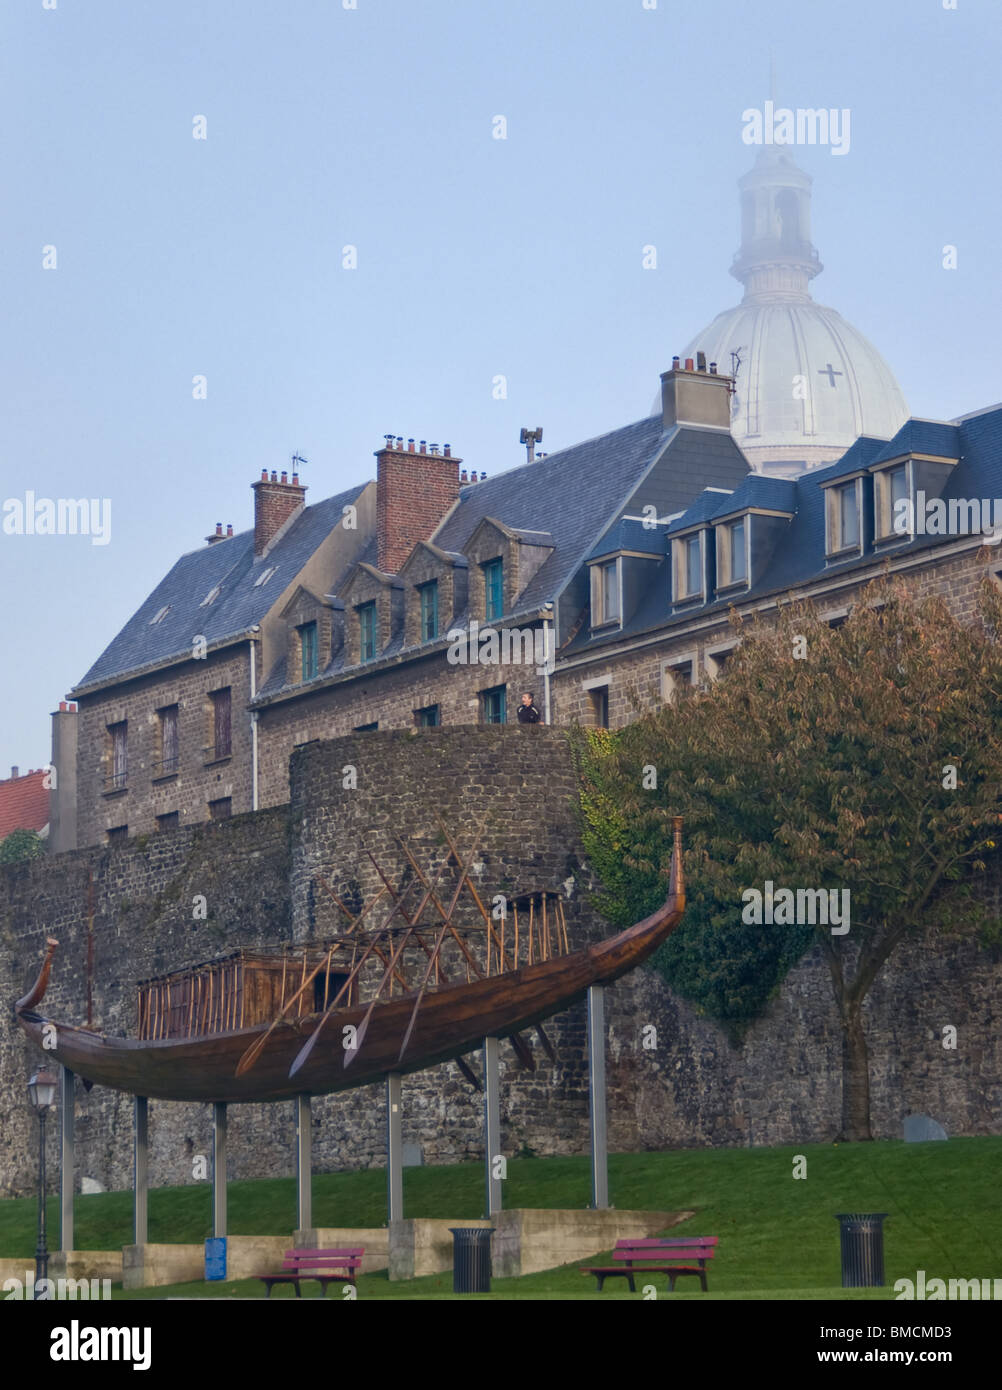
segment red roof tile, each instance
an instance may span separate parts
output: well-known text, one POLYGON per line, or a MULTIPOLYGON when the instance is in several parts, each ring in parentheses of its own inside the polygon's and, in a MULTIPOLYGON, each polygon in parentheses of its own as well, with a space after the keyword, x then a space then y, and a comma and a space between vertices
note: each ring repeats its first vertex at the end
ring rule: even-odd
POLYGON ((19 777, 0 781, 0 841, 15 829, 25 828, 40 831, 49 823, 49 791, 43 784, 46 775, 45 768, 19 777))

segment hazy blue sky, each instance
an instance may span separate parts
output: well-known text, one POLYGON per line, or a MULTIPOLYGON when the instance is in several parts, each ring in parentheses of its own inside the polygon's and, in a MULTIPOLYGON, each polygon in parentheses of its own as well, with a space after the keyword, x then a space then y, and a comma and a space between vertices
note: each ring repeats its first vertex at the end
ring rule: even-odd
POLYGON ((218 519, 244 530, 252 521, 251 481, 301 451, 312 501, 374 474, 373 452, 386 432, 450 443, 470 466, 492 473, 520 462, 519 426, 543 424, 548 451, 647 415, 660 372, 693 335, 742 293, 727 271, 740 237, 736 181, 756 153, 741 142, 741 112, 768 98, 769 52, 775 51, 778 100, 789 106, 850 108, 851 150, 841 158, 820 147, 793 151, 814 178, 813 235, 826 268, 811 290, 870 336, 895 371, 913 414, 949 417, 999 401, 1002 27, 997 0, 843 0, 839 2, 631 0, 359 0, 353 11, 337 0, 55 0, 6 1, 0 12, 0 106, 3 134, 1 497, 110 498, 111 544, 95 547, 87 536, 0 536, 4 634, 0 703, 0 772, 44 765, 49 755, 48 715, 182 551, 197 547, 218 519), (942 269, 944 244, 958 246, 958 269, 942 269), (645 244, 658 247, 658 270, 641 268, 645 244), (343 245, 358 247, 358 269, 342 269, 343 245), (194 375, 207 377, 207 399, 192 399, 194 375), (496 375, 507 377, 507 400, 491 398, 496 375), (495 116, 507 118, 507 140, 491 138, 495 116), (192 139, 194 117, 205 116, 208 139, 192 139), (56 247, 57 269, 43 269, 44 246, 56 247))

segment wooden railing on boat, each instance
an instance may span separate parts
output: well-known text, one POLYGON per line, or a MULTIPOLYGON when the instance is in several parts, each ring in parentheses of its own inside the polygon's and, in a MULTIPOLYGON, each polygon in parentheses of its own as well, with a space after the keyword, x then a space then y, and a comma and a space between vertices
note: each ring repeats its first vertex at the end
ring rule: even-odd
POLYGON ((449 923, 447 940, 436 943, 441 923, 428 926, 385 926, 305 943, 288 944, 283 948, 244 948, 218 960, 201 963, 139 983, 137 1036, 145 1041, 202 1037, 270 1023, 280 1016, 292 1019, 324 1013, 335 1000, 342 1009, 366 1002, 373 986, 387 975, 384 999, 417 992, 428 965, 433 966, 429 988, 464 977, 466 981, 493 976, 569 953, 570 946, 563 904, 559 894, 539 892, 493 906, 480 925, 462 927, 449 923), (359 969, 359 961, 369 949, 370 957, 359 969))

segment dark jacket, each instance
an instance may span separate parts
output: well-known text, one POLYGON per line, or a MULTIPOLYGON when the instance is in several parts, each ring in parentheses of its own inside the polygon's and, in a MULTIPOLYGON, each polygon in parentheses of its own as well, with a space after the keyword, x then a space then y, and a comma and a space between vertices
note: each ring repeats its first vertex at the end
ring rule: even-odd
POLYGON ((533 702, 528 706, 519 703, 517 714, 519 724, 535 724, 540 722, 540 714, 538 709, 533 702))

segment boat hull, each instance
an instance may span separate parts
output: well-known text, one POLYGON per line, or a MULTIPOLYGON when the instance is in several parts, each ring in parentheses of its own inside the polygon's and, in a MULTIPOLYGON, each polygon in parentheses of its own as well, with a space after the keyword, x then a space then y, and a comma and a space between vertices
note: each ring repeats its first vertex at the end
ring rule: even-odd
POLYGON ((35 1010, 35 990, 16 1009, 19 1025, 41 1048, 48 1027, 46 1054, 89 1082, 143 1096, 168 1100, 235 1103, 283 1100, 302 1094, 322 1095, 377 1082, 391 1073, 411 1073, 461 1056, 480 1047, 486 1036, 505 1036, 542 1021, 581 999, 591 985, 611 982, 649 957, 680 921, 684 900, 677 893, 652 917, 597 945, 489 978, 441 986, 423 997, 405 1057, 399 1061, 399 1051, 414 1009, 414 995, 404 995, 376 1005, 356 1053, 346 1052, 346 1027, 358 1028, 367 1011, 365 1004, 331 1014, 317 1044, 293 1078, 289 1070, 320 1021, 316 1014, 275 1024, 257 1060, 242 1076, 235 1073, 244 1053, 266 1030, 260 1026, 194 1038, 147 1041, 112 1037, 45 1018, 35 1010))

